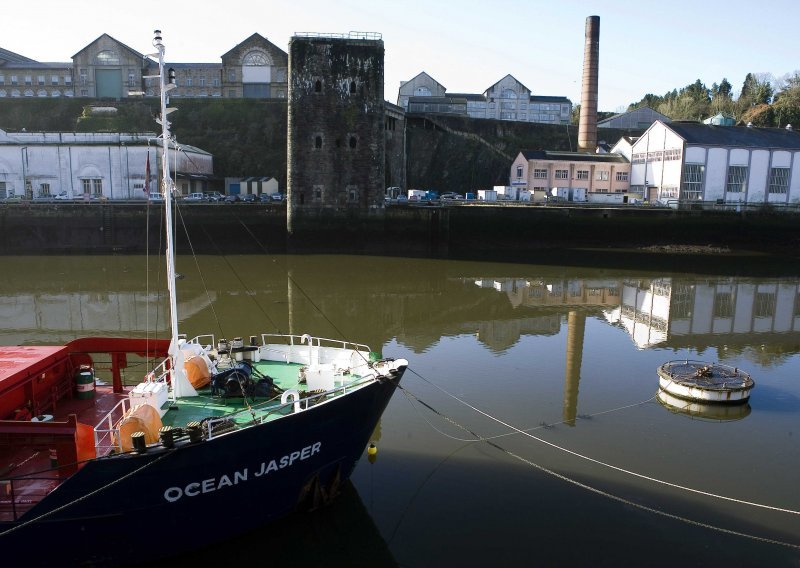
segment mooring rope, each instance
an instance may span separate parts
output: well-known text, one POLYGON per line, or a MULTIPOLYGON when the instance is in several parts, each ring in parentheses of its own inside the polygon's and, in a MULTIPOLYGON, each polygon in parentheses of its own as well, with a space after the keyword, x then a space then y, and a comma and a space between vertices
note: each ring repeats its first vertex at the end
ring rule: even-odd
POLYGON ((579 458, 628 475, 681 490, 743 505, 800 516, 800 511, 762 504, 717 494, 677 484, 639 473, 584 455, 531 434, 497 418, 463 400, 427 379, 415 371, 410 371, 419 378, 470 409, 512 430, 516 433, 526 436, 548 446, 579 458))
MULTIPOLYGON (((117 479, 86 494, 38 516, 20 523, 0 533, 0 538, 10 534, 14 532, 53 515, 54 514, 73 506, 100 493, 109 489, 145 469, 157 463, 171 453, 166 451, 165 453, 148 462, 117 479)), ((130 454, 135 452, 126 452, 130 454)))
MULTIPOLYGON (((489 438, 484 437, 442 413, 409 391, 399 383, 398 387, 407 397, 409 396, 443 419, 473 436, 475 441, 485 442, 492 447, 524 463, 558 479, 596 494, 629 506, 667 518, 691 525, 742 538, 785 547, 800 550, 800 544, 796 544, 733 530, 688 518, 638 503, 584 483, 566 476, 536 463, 501 446, 489 438)), ((412 370, 414 374, 456 400, 478 412, 522 434, 526 435, 553 447, 582 458, 624 472, 628 471, 576 453, 526 433, 507 424, 477 409, 429 381, 412 370)), ((788 513, 797 514, 797 512, 755 504, 762 507, 788 513)), ((653 479, 655 481, 679 488, 683 487, 653 479)), ((715 495, 695 490, 691 490, 697 492, 714 497, 715 495)), ((648 477, 630 472, 631 474, 648 479, 648 477)), ((736 499, 721 497, 728 500, 741 502, 736 499)), ((740 501, 745 504, 750 503, 740 501)))

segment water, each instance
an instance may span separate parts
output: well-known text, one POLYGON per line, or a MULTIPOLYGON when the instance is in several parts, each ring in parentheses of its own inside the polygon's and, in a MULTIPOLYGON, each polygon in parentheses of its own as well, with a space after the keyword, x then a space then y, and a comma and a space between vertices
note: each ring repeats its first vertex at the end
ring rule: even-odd
MULTIPOLYGON (((235 541, 180 560, 198 564, 236 559, 269 566, 481 566, 510 565, 565 566, 670 565, 800 566, 800 431, 800 275, 736 277, 740 267, 719 267, 709 274, 413 259, 336 256, 216 256, 178 259, 181 328, 189 334, 211 331, 221 338, 279 331, 361 340, 389 356, 407 358, 411 364, 374 437, 379 451, 373 463, 364 455, 341 499, 329 509, 259 529, 235 541), (669 407, 658 402, 656 368, 665 361, 684 358, 723 362, 751 373, 756 382, 749 405, 728 410, 669 407)), ((166 327, 163 272, 157 259, 138 257, 4 258, 6 278, 0 283, 1 343, 58 343, 84 334, 141 335, 166 327)))

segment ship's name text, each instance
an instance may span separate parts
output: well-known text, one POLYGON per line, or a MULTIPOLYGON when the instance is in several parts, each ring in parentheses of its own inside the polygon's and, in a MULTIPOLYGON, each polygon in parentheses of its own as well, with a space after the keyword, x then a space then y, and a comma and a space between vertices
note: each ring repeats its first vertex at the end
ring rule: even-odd
POLYGON ((262 462, 252 470, 252 477, 250 468, 244 468, 238 471, 234 471, 232 475, 224 474, 220 476, 192 482, 182 487, 174 486, 165 490, 164 495, 165 500, 171 503, 177 501, 185 496, 192 497, 234 486, 293 465, 298 461, 303 461, 320 452, 321 448, 321 442, 316 442, 276 459, 272 459, 262 462))

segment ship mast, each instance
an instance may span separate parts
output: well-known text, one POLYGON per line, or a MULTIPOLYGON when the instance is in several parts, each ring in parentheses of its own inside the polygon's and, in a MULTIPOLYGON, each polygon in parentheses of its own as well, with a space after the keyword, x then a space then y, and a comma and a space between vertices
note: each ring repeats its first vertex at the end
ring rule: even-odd
POLYGON ((178 331, 173 223, 172 212, 172 203, 174 184, 170 173, 169 162, 169 150, 171 139, 169 125, 168 114, 178 109, 167 107, 168 101, 167 92, 176 87, 174 70, 170 69, 167 76, 164 63, 165 48, 162 39, 160 30, 155 30, 153 44, 158 52, 160 91, 160 116, 156 121, 163 127, 161 136, 162 158, 161 191, 164 199, 165 209, 167 281, 168 285, 171 338, 169 353, 172 359, 171 374, 173 393, 176 398, 183 396, 193 396, 197 394, 189 381, 184 370, 184 356, 178 344, 178 331))

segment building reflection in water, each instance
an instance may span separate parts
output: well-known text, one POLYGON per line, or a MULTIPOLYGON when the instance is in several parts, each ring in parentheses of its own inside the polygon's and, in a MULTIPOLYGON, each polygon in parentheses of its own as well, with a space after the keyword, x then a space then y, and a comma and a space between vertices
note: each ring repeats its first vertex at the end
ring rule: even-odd
MULTIPOLYGON (((732 278, 685 280, 673 278, 653 278, 609 280, 571 279, 478 278, 473 283, 483 288, 490 288, 505 294, 513 308, 555 309, 558 328, 566 321, 567 334, 563 418, 566 424, 575 425, 586 320, 587 315, 599 316, 610 324, 624 329, 638 348, 669 347, 680 349, 719 344, 747 346, 760 343, 767 339, 765 334, 797 334, 800 330, 800 281, 786 279, 756 282, 732 278)), ((509 322, 489 322, 479 338, 494 349, 512 346, 525 324, 524 320, 514 319, 511 327, 502 325, 509 322)), ((734 410, 737 414, 726 419, 737 419, 746 416, 747 407, 734 410)), ((538 321, 542 316, 538 314, 530 319, 538 321)))

